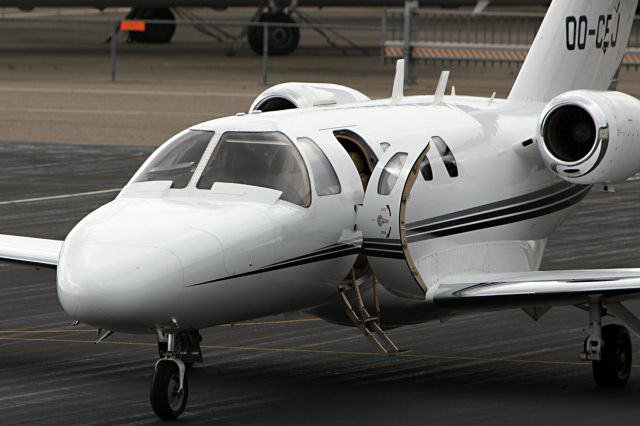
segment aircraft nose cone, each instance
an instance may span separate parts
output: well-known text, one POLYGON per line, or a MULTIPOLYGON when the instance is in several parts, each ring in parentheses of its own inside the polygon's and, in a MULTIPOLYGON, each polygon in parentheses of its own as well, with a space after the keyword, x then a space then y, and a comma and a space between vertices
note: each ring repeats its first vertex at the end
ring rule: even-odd
POLYGON ((109 329, 125 329, 129 326, 139 329, 141 325, 151 328, 156 324, 167 321, 166 315, 176 298, 177 293, 184 283, 183 267, 179 259, 168 250, 145 246, 114 244, 80 244, 63 249, 58 268, 58 296, 64 310, 72 317, 85 323, 109 329))

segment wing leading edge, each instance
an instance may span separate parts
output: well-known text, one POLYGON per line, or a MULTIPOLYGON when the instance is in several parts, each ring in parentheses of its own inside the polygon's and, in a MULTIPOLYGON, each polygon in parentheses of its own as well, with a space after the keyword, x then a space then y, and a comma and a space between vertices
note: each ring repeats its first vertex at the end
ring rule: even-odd
POLYGON ((7 235, 0 235, 0 259, 16 262, 36 265, 40 266, 57 267, 59 255, 64 241, 45 239, 7 235))
POLYGON ((558 306, 588 303, 594 299, 604 299, 614 302, 640 297, 640 269, 611 269, 607 270, 544 271, 502 274, 469 274, 450 277, 440 282, 428 296, 438 306, 448 309, 506 309, 536 306, 558 306))

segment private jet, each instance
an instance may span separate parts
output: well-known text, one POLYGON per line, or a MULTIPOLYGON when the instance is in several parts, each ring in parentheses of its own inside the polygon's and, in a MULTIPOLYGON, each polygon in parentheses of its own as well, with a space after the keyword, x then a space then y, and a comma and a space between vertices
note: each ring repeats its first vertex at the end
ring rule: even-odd
POLYGON ((57 268, 57 291, 62 308, 73 319, 102 330, 101 341, 114 332, 156 334, 160 353, 149 393, 153 411, 162 419, 177 419, 186 408, 188 396, 187 367, 202 361, 200 330, 269 315, 305 311, 334 323, 356 327, 382 354, 400 353, 386 329, 484 311, 522 309, 536 321, 554 306, 577 306, 585 310, 588 334, 579 357, 591 362, 595 383, 606 388, 625 386, 630 376, 632 353, 629 329, 640 336, 640 320, 623 304, 640 296, 640 269, 539 271, 547 239, 594 186, 609 189, 640 171, 640 100, 612 89, 628 40, 638 0, 554 0, 507 99, 448 95, 446 71, 432 96, 404 96, 403 63, 399 61, 390 99, 372 100, 354 89, 332 84, 288 83, 272 87, 257 97, 248 112, 195 125, 170 139, 150 156, 115 199, 82 219, 63 241, 0 235, 0 259, 57 268), (613 314, 616 321, 603 325, 605 315, 613 314))

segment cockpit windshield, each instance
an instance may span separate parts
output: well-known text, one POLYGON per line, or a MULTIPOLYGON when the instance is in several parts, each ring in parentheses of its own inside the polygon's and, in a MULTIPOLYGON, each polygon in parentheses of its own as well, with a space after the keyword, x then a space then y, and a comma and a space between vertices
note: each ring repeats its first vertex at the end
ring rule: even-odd
POLYGON ((282 192, 281 199, 307 208, 311 201, 309 176, 302 158, 298 150, 284 134, 277 132, 228 132, 222 136, 209 160, 197 185, 201 189, 211 189, 215 182, 235 183, 269 188, 277 190, 282 192))
POLYGON ((155 181, 172 181, 172 188, 178 189, 185 188, 189 182, 208 145, 214 134, 212 131, 189 130, 172 140, 138 178, 136 182, 155 181))

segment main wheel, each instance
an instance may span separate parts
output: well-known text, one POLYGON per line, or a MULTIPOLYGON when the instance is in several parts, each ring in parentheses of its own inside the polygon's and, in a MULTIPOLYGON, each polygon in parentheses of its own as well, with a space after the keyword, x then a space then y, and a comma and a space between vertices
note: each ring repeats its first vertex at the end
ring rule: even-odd
POLYGON ((131 11, 132 19, 151 20, 166 21, 166 23, 155 23, 147 24, 144 32, 129 32, 129 40, 134 42, 143 43, 153 43, 155 44, 170 43, 176 29, 175 17, 172 11, 168 8, 137 8, 131 11))
MULTIPOLYGON (((291 54, 298 47, 300 39, 300 30, 296 27, 288 27, 270 26, 268 32, 268 51, 269 55, 280 56, 285 56, 291 54)), ((247 40, 252 50, 260 56, 263 52, 263 47, 264 31, 262 26, 250 26, 247 32, 247 40)), ((296 22, 288 15, 279 11, 279 13, 264 13, 259 17, 258 22, 265 22, 284 23, 291 24, 296 22)))
POLYGON ((602 327, 602 333, 603 345, 602 349, 601 360, 592 362, 593 375, 596 382, 600 387, 608 388, 623 387, 627 382, 630 375, 632 359, 632 348, 629 333, 625 327, 613 324, 602 327))
POLYGON ((179 371, 177 365, 171 361, 163 361, 158 364, 152 381, 150 393, 150 399, 152 408, 158 417, 164 420, 173 420, 180 416, 186 407, 188 396, 188 387, 187 376, 184 377, 183 386, 183 390, 179 392, 179 371))

